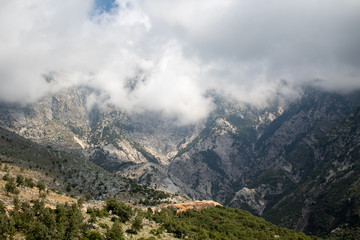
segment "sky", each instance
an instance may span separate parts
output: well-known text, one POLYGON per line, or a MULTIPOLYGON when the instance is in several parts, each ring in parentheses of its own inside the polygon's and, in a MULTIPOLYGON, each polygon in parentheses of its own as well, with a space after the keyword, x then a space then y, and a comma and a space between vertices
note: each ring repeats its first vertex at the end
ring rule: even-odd
POLYGON ((157 111, 176 119, 181 124, 189 124, 204 119, 215 106, 206 93, 212 91, 260 107, 265 106, 275 95, 290 98, 297 95, 300 85, 314 83, 327 90, 344 92, 360 88, 360 0, 201 0, 64 0, 60 1, 42 0, 0 0, 0 101, 30 103, 46 95, 55 93, 66 88, 86 86, 97 90, 98 95, 89 97, 89 105, 95 102, 110 103, 130 112, 157 111))

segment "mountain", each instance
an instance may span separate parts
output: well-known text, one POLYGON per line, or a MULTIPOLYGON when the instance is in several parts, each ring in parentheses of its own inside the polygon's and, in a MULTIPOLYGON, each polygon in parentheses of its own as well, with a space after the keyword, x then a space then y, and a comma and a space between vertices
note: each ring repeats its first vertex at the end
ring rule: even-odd
POLYGON ((112 174, 81 156, 71 152, 53 149, 50 145, 44 146, 33 142, 5 129, 0 128, 0 163, 15 165, 22 168, 40 172, 47 176, 42 181, 52 188, 70 195, 78 195, 85 196, 90 199, 101 200, 112 197, 126 201, 137 201, 145 197, 151 201, 157 201, 160 196, 164 195, 163 192, 154 190, 138 184, 132 180, 112 174))
POLYGON ((360 169, 359 161, 360 155, 360 107, 358 106, 349 114, 343 119, 330 131, 317 142, 315 159, 317 160, 308 171, 306 175, 297 183, 290 187, 286 191, 273 198, 262 216, 274 222, 304 230, 309 233, 319 235, 319 234, 343 227, 358 229, 360 221, 359 210, 360 193, 359 189, 360 169))
POLYGON ((60 151, 34 143, 4 129, 0 129, 0 148, 1 152, 0 173, 0 237, 6 239, 116 239, 154 239, 177 239, 181 238, 200 239, 212 239, 216 237, 224 239, 244 238, 249 239, 272 239, 276 238, 295 239, 319 239, 295 231, 279 227, 239 209, 225 208, 218 203, 209 201, 193 202, 178 196, 173 196, 139 186, 124 179, 118 179, 92 163, 70 153, 60 151), (127 203, 110 198, 104 201, 98 199, 112 196, 131 202, 127 203), (82 181, 78 184, 68 185, 78 180, 81 175, 82 181), (160 201, 155 202, 153 196, 157 196, 160 201), (87 185, 88 180, 93 186, 87 185))
POLYGON ((86 158, 85 164, 94 163, 111 173, 112 177, 118 179, 134 179, 137 183, 196 199, 211 199, 228 206, 245 209, 250 211, 280 225, 318 235, 327 234, 338 227, 342 229, 346 226, 353 229, 359 226, 357 208, 357 163, 359 159, 359 112, 360 96, 359 92, 344 95, 328 92, 312 87, 305 87, 299 97, 291 102, 283 102, 277 98, 266 107, 257 107, 230 99, 214 93, 208 93, 217 107, 205 121, 191 125, 181 126, 157 112, 129 113, 110 105, 92 104, 91 99, 98 93, 90 88, 69 89, 52 96, 45 97, 37 102, 26 106, 2 104, 0 108, 0 126, 42 146, 50 150, 86 158))

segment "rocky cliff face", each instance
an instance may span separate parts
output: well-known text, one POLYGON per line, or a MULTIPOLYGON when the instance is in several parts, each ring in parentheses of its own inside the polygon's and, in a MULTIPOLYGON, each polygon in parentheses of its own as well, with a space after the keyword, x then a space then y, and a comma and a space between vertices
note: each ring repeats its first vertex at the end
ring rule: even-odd
POLYGON ((151 161, 163 164, 168 164, 170 159, 176 155, 180 144, 184 144, 201 129, 201 125, 180 127, 161 118, 159 114, 154 113, 134 114, 127 114, 113 106, 106 106, 90 105, 87 98, 93 94, 92 89, 72 89, 61 92, 56 95, 42 98, 39 102, 25 106, 9 105, 1 105, 0 125, 34 141, 44 144, 49 144, 55 147, 70 150, 81 150, 90 156, 98 153, 108 155, 110 161, 115 159, 121 162, 129 162, 138 163, 151 161))
MULTIPOLYGON (((55 96, 49 96, 42 99, 37 103, 25 107, 1 105, 0 125, 36 142, 77 153, 111 172, 163 190, 188 196, 195 199, 211 199, 226 205, 246 209, 279 223, 302 230, 315 231, 309 228, 309 223, 313 220, 314 202, 318 201, 319 196, 308 188, 312 179, 325 179, 325 185, 338 180, 339 172, 348 174, 358 159, 358 126, 352 118, 357 119, 358 113, 353 111, 360 102, 358 93, 346 96, 326 92, 308 87, 301 96, 289 105, 281 105, 275 102, 266 108, 261 109, 216 95, 211 95, 217 107, 207 120, 190 126, 179 126, 153 112, 129 114, 113 106, 105 106, 91 105, 88 98, 95 93, 90 89, 75 89, 63 91, 55 96), (308 195, 299 199, 294 198, 294 188, 300 194, 306 190, 308 195), (325 166, 328 170, 323 173, 320 168, 325 166)), ((313 181, 316 186, 323 186, 319 182, 313 181)), ((315 189, 326 189, 321 187, 315 189)))
POLYGON ((359 188, 360 167, 360 134, 360 109, 357 107, 352 111, 333 128, 317 141, 315 148, 316 152, 311 160, 312 162, 310 166, 303 175, 299 182, 292 184, 287 191, 277 195, 275 199, 270 199, 263 216, 282 225, 304 230, 309 233, 318 235, 322 233, 331 231, 345 226, 349 228, 355 228, 359 226, 360 222, 359 210, 360 194, 359 188))

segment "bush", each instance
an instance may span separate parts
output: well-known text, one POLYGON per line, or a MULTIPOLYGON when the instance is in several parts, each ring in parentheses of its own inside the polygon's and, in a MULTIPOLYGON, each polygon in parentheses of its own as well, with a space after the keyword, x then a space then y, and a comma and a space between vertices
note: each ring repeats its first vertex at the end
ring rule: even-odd
POLYGON ((87 240, 105 240, 103 236, 97 231, 93 230, 93 231, 88 232, 84 238, 82 239, 87 240))
POLYGON ((100 225, 98 226, 104 229, 109 230, 110 229, 108 225, 104 223, 101 222, 97 225, 100 225))
POLYGON ((105 209, 108 211, 112 211, 112 213, 118 216, 120 221, 124 223, 129 220, 133 213, 131 207, 125 204, 114 199, 108 199, 106 202, 106 204, 105 209))
POLYGON ((2 180, 7 181, 8 181, 8 180, 10 177, 8 173, 6 173, 2 178, 2 180))
POLYGON ((133 221, 132 224, 131 229, 128 230, 129 233, 136 234, 143 228, 142 221, 142 219, 138 214, 133 221))
POLYGON ((16 180, 17 186, 23 186, 24 184, 24 177, 21 175, 17 175, 16 180))
POLYGON ((115 221, 113 225, 110 230, 107 231, 106 235, 106 239, 113 240, 124 240, 124 234, 123 230, 119 221, 115 221))
POLYGON ((97 220, 96 213, 95 212, 91 212, 90 215, 89 223, 90 223, 94 224, 97 220))
POLYGON ((12 193, 14 194, 18 193, 17 191, 15 182, 13 178, 9 178, 6 184, 5 185, 5 190, 8 196, 8 193, 12 193))
POLYGON ((25 184, 24 185, 31 188, 35 187, 35 183, 34 183, 32 178, 25 178, 25 184))
POLYGON ((36 185, 39 190, 39 192, 44 191, 46 187, 44 183, 45 182, 39 181, 38 181, 37 185, 36 185))
POLYGON ((87 213, 90 214, 94 213, 96 216, 97 217, 101 218, 108 217, 109 215, 107 211, 105 210, 107 209, 104 209, 100 210, 102 209, 91 208, 87 208, 87 213))
POLYGON ((85 199, 82 197, 80 197, 77 202, 80 207, 85 203, 85 199))
POLYGON ((137 240, 156 240, 156 238, 155 237, 151 237, 147 238, 142 237, 137 240))
POLYGON ((6 208, 4 203, 0 200, 0 214, 5 214, 5 208, 6 208))
POLYGON ((13 227, 10 221, 10 220, 6 214, 1 212, 0 215, 0 239, 7 239, 7 235, 12 232, 11 229, 13 227))

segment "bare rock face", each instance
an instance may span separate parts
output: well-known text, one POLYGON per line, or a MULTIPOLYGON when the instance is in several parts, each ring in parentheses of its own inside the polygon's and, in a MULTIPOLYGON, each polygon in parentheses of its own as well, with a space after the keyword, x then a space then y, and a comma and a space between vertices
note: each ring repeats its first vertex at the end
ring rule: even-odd
POLYGON ((90 131, 85 106, 85 96, 76 90, 71 90, 62 92, 56 96, 49 96, 42 99, 37 103, 25 107, 17 106, 13 107, 3 106, 2 110, 7 117, 3 116, 1 120, 1 126, 7 128, 10 130, 14 131, 24 137, 43 144, 47 144, 64 149, 79 150, 82 148, 81 143, 86 143, 86 139, 83 137, 90 131))
POLYGON ((237 208, 249 208, 254 211, 259 215, 263 215, 262 214, 266 206, 265 202, 262 195, 255 190, 257 189, 250 189, 246 187, 243 188, 237 192, 235 194, 234 198, 231 200, 230 205, 237 208))

